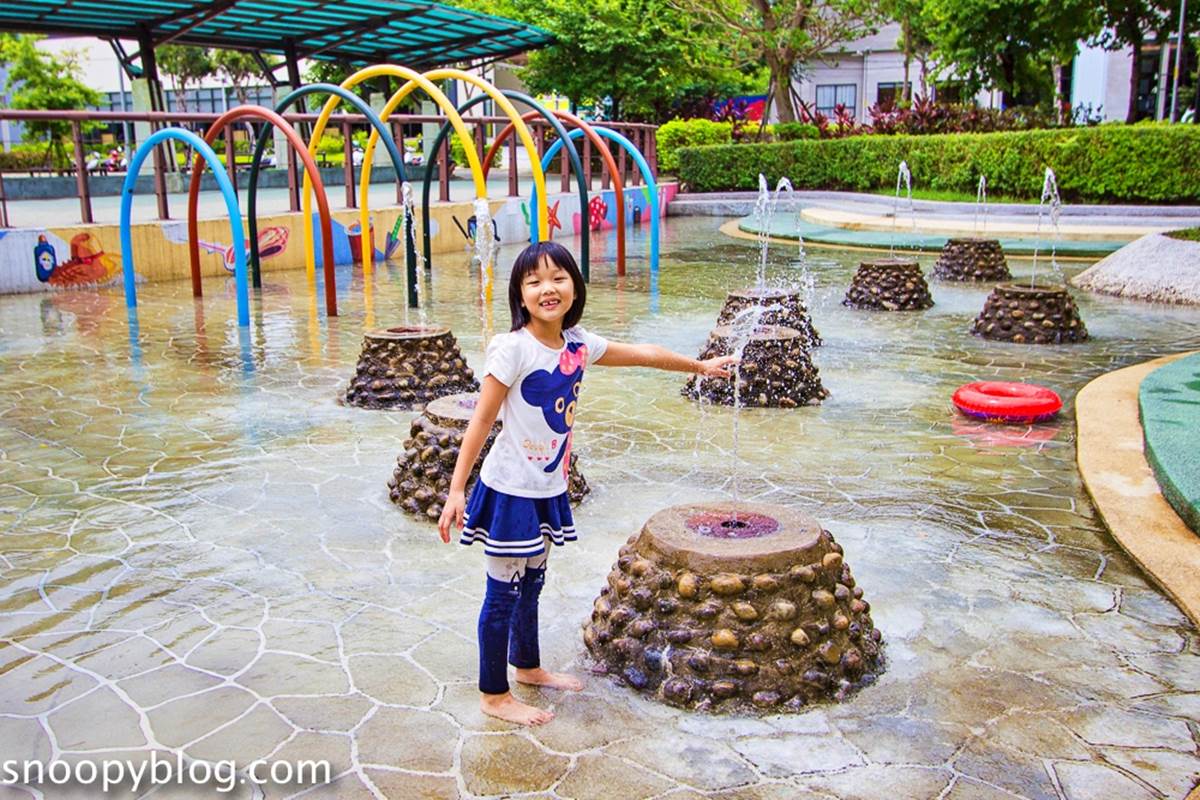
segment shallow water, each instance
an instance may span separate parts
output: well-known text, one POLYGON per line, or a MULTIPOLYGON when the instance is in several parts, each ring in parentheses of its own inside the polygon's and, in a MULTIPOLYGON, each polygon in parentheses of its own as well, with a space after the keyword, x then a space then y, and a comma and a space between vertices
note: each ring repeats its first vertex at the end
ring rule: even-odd
MULTIPOLYGON (((339 273, 339 318, 326 319, 302 272, 267 274, 248 339, 237 332, 231 283, 209 280, 203 303, 194 305, 187 282, 140 286, 138 347, 131 347, 121 291, 0 297, 0 752, 21 759, 179 748, 195 759, 330 758, 339 781, 308 796, 446 796, 532 792, 554 797, 686 797, 737 789, 736 797, 1183 797, 1200 776, 1195 719, 1200 717, 1200 640, 1183 615, 1148 582, 1108 535, 1083 492, 1075 465, 1073 396, 1087 381, 1107 371, 1167 353, 1200 348, 1200 312, 1076 294, 1093 340, 1080 345, 1034 348, 983 341, 966 332, 988 288, 934 283, 934 308, 902 315, 852 311, 839 304, 859 254, 809 249, 816 286, 812 317, 825 343, 814 355, 831 398, 818 408, 741 411, 738 490, 742 498, 797 507, 819 518, 840 541, 885 638, 888 667, 878 682, 841 704, 770 718, 701 716, 660 706, 597 676, 579 697, 520 690, 559 714, 549 726, 526 732, 482 717, 475 706, 475 617, 482 591, 481 551, 440 544, 435 531, 391 506, 385 488, 413 412, 363 412, 334 402, 353 372, 363 329, 408 322, 401 264, 382 265, 365 288, 361 271, 339 273), (986 378, 1037 381, 1060 391, 1067 405, 1058 421, 1031 429, 987 426, 954 415, 948 397, 960 383, 986 378)), ((596 368, 587 378, 574 441, 593 494, 576 513, 581 542, 552 553, 542 621, 544 661, 586 669, 579 631, 621 542, 664 505, 732 497, 732 410, 697 405, 679 395, 680 374, 596 368)), ((754 283, 757 248, 719 235, 713 219, 669 219, 659 276, 645 275, 645 236, 630 237, 630 275, 615 277, 612 240, 596 239, 585 326, 622 341, 653 341, 692 355, 702 347, 727 291, 754 283)), ((477 370, 488 332, 508 329, 503 284, 485 309, 465 253, 440 260, 423 292, 428 320, 450 326, 477 370)), ((797 275, 791 246, 772 251, 771 277, 797 275)), ((498 272, 516 255, 512 245, 501 248, 498 272)), ((295 786, 267 788, 269 798, 298 792, 295 786)), ((1016 279, 1029 274, 1029 261, 1013 261, 1016 279)))

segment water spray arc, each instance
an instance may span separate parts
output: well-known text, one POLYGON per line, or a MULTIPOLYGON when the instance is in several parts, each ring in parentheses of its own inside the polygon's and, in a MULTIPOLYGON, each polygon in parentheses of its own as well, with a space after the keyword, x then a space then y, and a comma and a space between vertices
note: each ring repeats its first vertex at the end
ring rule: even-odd
MULTIPOLYGON (((248 220, 250 236, 250 260, 255 288, 261 287, 260 259, 257 238, 257 191, 262 160, 270 130, 264 127, 257 139, 252 159, 248 191, 248 220)), ((304 97, 311 94, 326 94, 349 103, 358 112, 364 115, 375 130, 382 130, 386 132, 386 128, 366 102, 346 89, 331 84, 317 83, 300 87, 283 98, 276 106, 275 113, 282 114, 304 97)), ((325 254, 325 274, 327 315, 336 316, 336 294, 334 288, 332 256, 325 254)), ((304 220, 306 264, 310 278, 315 276, 315 259, 310 207, 304 220)), ((385 142, 398 177, 403 180, 405 175, 402 156, 393 139, 387 135, 385 142)), ((296 149, 301 158, 312 159, 314 149, 311 143, 307 148, 301 146, 296 149)), ((412 271, 408 277, 411 286, 415 279, 415 254, 412 271)), ((308 180, 307 169, 304 180, 308 180)))
MULTIPOLYGON (((658 189, 652 171, 639 150, 623 135, 604 127, 593 127, 594 131, 603 138, 616 142, 633 158, 645 182, 650 216, 651 230, 650 253, 649 259, 651 274, 657 273, 659 264, 660 221, 659 216, 658 189)), ((564 144, 560 139, 551 146, 543 157, 543 166, 548 165, 564 144)), ((577 129, 570 132, 570 138, 577 139, 584 135, 583 130, 577 129)), ((535 206, 537 199, 535 186, 535 194, 531 199, 531 209, 535 206)), ((623 227, 624 219, 619 221, 623 227)))
MULTIPOLYGON (((450 101, 432 81, 416 71, 402 66, 385 64, 367 67, 352 74, 339 85, 341 89, 347 90, 368 79, 378 77, 395 77, 404 79, 415 88, 419 87, 445 112, 464 145, 470 142, 469 134, 461 118, 450 101)), ((314 154, 333 113, 340 101, 338 97, 331 97, 323 107, 314 126, 308 149, 314 154)), ((468 147, 468 156, 477 197, 486 199, 486 188, 476 154, 468 147)), ((373 242, 368 244, 369 232, 369 209, 363 206, 361 219, 363 242, 364 268, 369 269, 368 253, 373 247, 373 242)), ((411 308, 417 305, 415 252, 411 256, 412 264, 408 267, 409 277, 408 303, 411 308)), ((302 190, 303 211, 306 218, 311 218, 312 202, 312 185, 306 174, 302 190)), ((368 149, 364 156, 362 176, 364 184, 369 182, 370 166, 368 149)), ((306 254, 311 254, 312 227, 306 226, 306 254)), ((383 138, 395 146, 395 142, 385 128, 383 138)), ((405 179, 401 161, 398 172, 403 183, 405 179)), ((375 128, 374 135, 378 137, 380 128, 375 128)), ((313 267, 310 259, 309 268, 311 275, 313 267)))
POLYGON ((231 228, 235 258, 235 272, 238 326, 244 328, 249 328, 249 301, 247 281, 247 261, 242 219, 236 193, 216 154, 204 140, 190 131, 177 128, 165 128, 154 133, 138 148, 132 159, 123 182, 120 215, 120 233, 124 286, 127 307, 133 310, 137 306, 135 274, 132 257, 131 216, 133 195, 138 174, 145 160, 160 142, 171 140, 181 141, 193 148, 199 157, 204 159, 210 167, 224 198, 231 228))
MULTIPOLYGON (((430 151, 434 156, 427 165, 424 173, 422 191, 422 230, 423 252, 427 269, 431 261, 430 200, 433 171, 436 158, 451 130, 449 123, 444 123, 438 132, 430 151)), ((540 116, 550 124, 561 139, 567 139, 567 133, 556 113, 548 110, 531 97, 523 93, 510 90, 501 90, 501 94, 509 99, 527 105, 534 110, 521 116, 523 122, 540 116)), ((587 191, 583 181, 583 166, 573 142, 567 153, 575 174, 580 196, 581 208, 587 208, 587 191)), ((483 160, 483 168, 485 180, 497 149, 515 128, 511 122, 494 141, 483 160)), ((590 249, 589 237, 583 236, 580 243, 581 267, 585 280, 589 279, 590 249)), ((461 114, 488 99, 489 95, 480 95, 461 104, 456 110, 461 114)))
MULTIPOLYGON (((436 80, 455 79, 470 83, 484 92, 478 99, 491 98, 509 118, 529 156, 532 166, 534 186, 541 188, 545 195, 545 175, 537 157, 537 147, 521 116, 505 94, 488 82, 461 70, 449 68, 442 68, 423 73, 426 79, 436 80)), ((377 135, 373 132, 364 149, 360 194, 364 231, 367 222, 368 187, 377 135)), ((477 200, 486 200, 486 169, 481 167, 477 175, 474 171, 479 165, 478 154, 469 136, 464 136, 465 128, 454 127, 462 142, 475 177, 478 188, 481 183, 484 188, 481 194, 477 191, 477 200)), ((419 84, 415 79, 411 79, 389 99, 379 116, 386 121, 399 105, 419 84)), ((461 110, 451 107, 447 113, 449 120, 447 124, 454 125, 455 118, 461 119, 461 110)), ((548 223, 544 221, 539 228, 544 236, 548 236, 548 223)), ((367 257, 364 252, 364 266, 368 266, 367 257)), ((425 263, 429 263, 428 250, 425 263)), ((427 167, 426 176, 431 170, 427 167)), ((543 214, 543 220, 549 215, 543 214)))
MULTIPOLYGON (((617 252, 617 275, 624 275, 626 267, 626 235, 624 223, 624 188, 623 177, 617 167, 616 163, 600 135, 585 121, 570 113, 554 109, 551 113, 557 119, 583 131, 588 140, 597 150, 613 181, 616 224, 617 252)), ((513 132, 511 124, 496 137, 484 158, 485 176, 495 153, 513 132)), ((581 208, 581 215, 587 206, 586 202, 581 208)), ((584 275, 585 279, 589 278, 589 274, 585 270, 584 275)), ((524 118, 530 118, 532 114, 527 114, 524 118)), ((560 139, 567 140, 562 133, 560 139)), ((585 174, 580 170, 577 175, 585 174)))
MULTIPOLYGON (((323 257, 326 275, 327 313, 336 316, 336 300, 332 298, 333 288, 333 257, 331 217, 320 174, 315 161, 305 148, 303 140, 290 124, 277 113, 258 106, 241 106, 228 111, 211 124, 204 136, 204 141, 210 146, 228 123, 241 119, 257 119, 271 124, 264 126, 259 138, 262 142, 273 127, 283 133, 302 161, 306 174, 311 175, 318 192, 318 203, 322 233, 323 257)), ((187 220, 193 296, 202 297, 200 254, 197 217, 200 186, 205 160, 197 154, 190 178, 187 220)), ((250 227, 252 276, 254 287, 261 287, 261 275, 259 265, 255 211, 256 186, 261 154, 256 150, 252 168, 248 204, 250 227)))

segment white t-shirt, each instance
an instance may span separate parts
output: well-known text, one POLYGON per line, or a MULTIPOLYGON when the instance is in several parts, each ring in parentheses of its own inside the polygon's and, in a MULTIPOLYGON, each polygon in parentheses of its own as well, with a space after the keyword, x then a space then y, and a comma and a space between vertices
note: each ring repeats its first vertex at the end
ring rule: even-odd
POLYGON ((491 375, 510 388, 497 416, 504 424, 481 468, 480 479, 489 487, 502 493, 529 498, 554 497, 566 491, 573 422, 584 369, 597 361, 607 349, 608 341, 577 326, 562 332, 566 343, 562 348, 551 348, 539 342, 527 328, 495 336, 487 347, 483 376, 491 375))

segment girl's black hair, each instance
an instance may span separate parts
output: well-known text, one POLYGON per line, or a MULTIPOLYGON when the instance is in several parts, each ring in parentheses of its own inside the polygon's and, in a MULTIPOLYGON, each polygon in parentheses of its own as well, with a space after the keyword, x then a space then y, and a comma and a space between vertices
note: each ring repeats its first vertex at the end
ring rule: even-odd
POLYGON ((574 300, 563 319, 563 330, 574 327, 581 321, 586 299, 586 286, 581 272, 574 258, 566 248, 554 241, 544 241, 529 245, 517 256, 511 272, 508 295, 512 321, 511 331, 518 331, 529 323, 530 316, 522 301, 522 284, 525 277, 537 269, 543 256, 570 275, 574 288, 574 300))

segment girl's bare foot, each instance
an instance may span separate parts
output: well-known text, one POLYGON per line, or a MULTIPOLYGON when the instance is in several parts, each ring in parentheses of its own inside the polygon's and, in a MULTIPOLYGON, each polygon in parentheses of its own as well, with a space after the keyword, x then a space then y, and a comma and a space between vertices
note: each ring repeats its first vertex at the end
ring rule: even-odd
POLYGON ((539 725, 550 721, 554 716, 553 712, 535 707, 521 702, 510 693, 499 695, 481 694, 480 708, 483 713, 507 721, 524 725, 539 725))
POLYGON ((515 672, 516 680, 520 683, 558 689, 574 691, 580 691, 583 685, 580 679, 567 673, 552 673, 539 667, 530 669, 517 668, 515 672))

